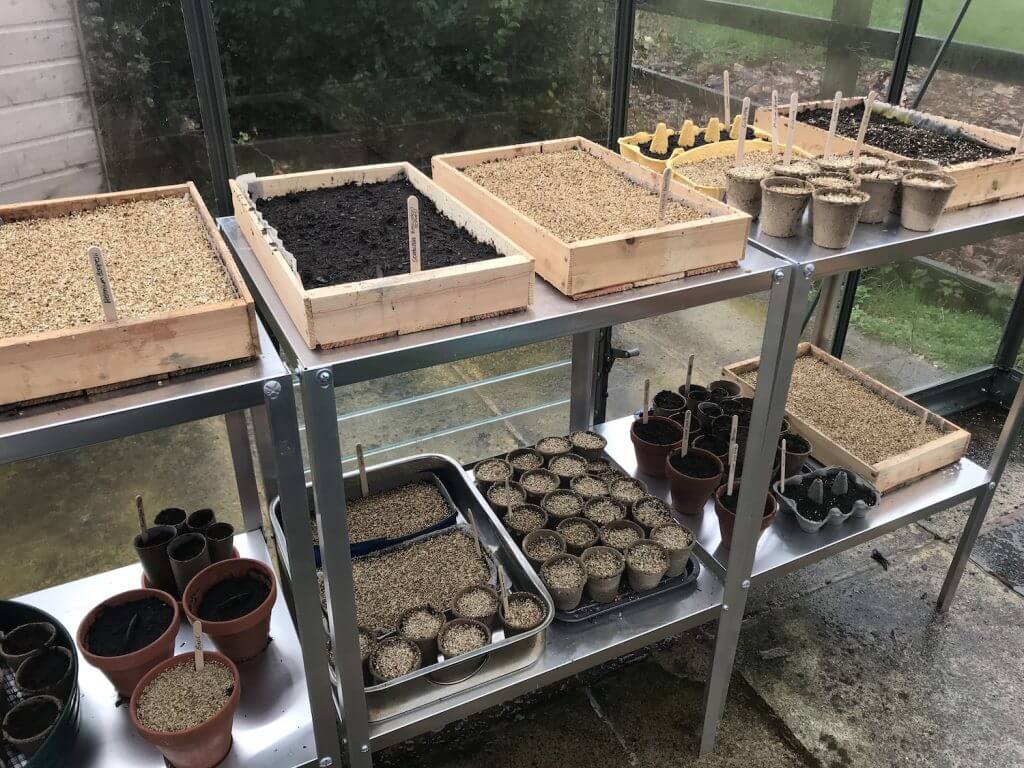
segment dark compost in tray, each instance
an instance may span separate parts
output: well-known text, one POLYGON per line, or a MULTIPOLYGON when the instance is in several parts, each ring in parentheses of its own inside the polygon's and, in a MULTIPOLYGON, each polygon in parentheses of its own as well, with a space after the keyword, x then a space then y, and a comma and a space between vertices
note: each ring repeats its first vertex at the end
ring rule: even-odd
POLYGON ((407 199, 411 194, 419 197, 422 270, 470 263, 501 257, 491 244, 480 242, 438 211, 435 205, 406 179, 375 183, 357 184, 294 193, 258 201, 258 208, 272 227, 276 228, 283 244, 295 257, 303 287, 311 289, 409 272, 407 216, 407 199))
MULTIPOLYGON (((1010 155, 1011 150, 1001 150, 960 135, 945 135, 874 113, 869 124, 865 140, 866 144, 902 155, 912 159, 931 159, 945 166, 1010 155)), ((864 104, 840 110, 837 133, 847 138, 856 139, 864 112, 864 104)), ((828 131, 830 122, 831 107, 806 110, 798 114, 798 120, 828 131)))
MULTIPOLYGON (((650 150, 651 142, 646 142, 637 145, 640 151, 644 156, 655 159, 664 160, 669 159, 674 151, 679 147, 678 140, 678 134, 673 134, 668 139, 668 147, 666 153, 656 153, 650 150)), ((698 148, 706 144, 703 131, 699 129, 695 137, 694 145, 684 148, 687 150, 698 148)), ((755 138, 755 133, 752 128, 748 128, 746 134, 746 139, 750 140, 755 138)), ((723 127, 723 136, 722 140, 728 140, 727 127, 723 127)))

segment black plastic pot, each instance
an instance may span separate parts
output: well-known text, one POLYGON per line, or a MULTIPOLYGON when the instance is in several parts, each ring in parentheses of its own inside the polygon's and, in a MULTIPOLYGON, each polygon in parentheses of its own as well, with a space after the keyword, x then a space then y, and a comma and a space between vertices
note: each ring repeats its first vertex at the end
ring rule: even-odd
POLYGON ((154 519, 154 525, 159 526, 174 526, 179 534, 186 532, 186 524, 187 514, 184 509, 171 507, 162 510, 158 512, 154 519))
POLYGON ((696 415, 705 433, 710 431, 715 419, 722 416, 723 412, 721 407, 718 403, 711 401, 706 401, 698 404, 696 410, 696 415))
POLYGON ((211 563, 229 559, 233 553, 233 539, 235 531, 231 524, 224 522, 216 522, 207 528, 205 534, 211 563))
POLYGON ((176 590, 173 594, 180 595, 184 593, 185 588, 194 576, 211 564, 209 549, 206 537, 203 533, 192 532, 176 537, 168 548, 167 554, 174 577, 176 590))
POLYGON ((195 511, 188 515, 186 522, 186 530, 189 532, 204 533, 208 527, 217 521, 216 516, 213 510, 208 508, 204 508, 195 511))
POLYGON ((168 549, 170 544, 178 535, 177 529, 173 526, 155 526, 148 529, 144 538, 141 533, 134 536, 133 543, 137 557, 142 565, 147 581, 153 588, 168 592, 172 594, 181 595, 176 589, 175 577, 168 558, 168 549))

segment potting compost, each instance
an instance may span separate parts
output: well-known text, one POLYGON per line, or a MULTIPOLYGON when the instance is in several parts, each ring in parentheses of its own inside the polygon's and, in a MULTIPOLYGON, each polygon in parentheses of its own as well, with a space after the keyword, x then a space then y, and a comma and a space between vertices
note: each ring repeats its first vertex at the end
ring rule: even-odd
POLYGON ((163 601, 152 597, 114 605, 106 605, 100 610, 85 637, 85 644, 89 651, 98 656, 110 657, 123 655, 137 651, 149 645, 165 632, 173 617, 173 609, 163 601))
POLYGON ((196 615, 204 621, 231 621, 252 612, 266 600, 270 592, 269 586, 263 579, 251 576, 240 576, 225 579, 214 584, 203 596, 196 615))
MULTIPOLYGON (((711 478, 721 471, 718 465, 709 457, 700 453, 689 452, 681 457, 677 451, 670 456, 669 462, 672 467, 683 475, 696 478, 711 478)), ((726 441, 721 441, 723 446, 727 448, 726 441)))
POLYGON ((682 427, 672 423, 653 419, 645 423, 641 420, 636 421, 634 428, 638 438, 646 442, 658 445, 669 445, 680 440, 682 436, 682 427))
POLYGON ((48 688, 60 682, 67 672, 71 662, 70 657, 57 648, 48 648, 33 655, 19 668, 18 683, 24 690, 40 691, 48 688))

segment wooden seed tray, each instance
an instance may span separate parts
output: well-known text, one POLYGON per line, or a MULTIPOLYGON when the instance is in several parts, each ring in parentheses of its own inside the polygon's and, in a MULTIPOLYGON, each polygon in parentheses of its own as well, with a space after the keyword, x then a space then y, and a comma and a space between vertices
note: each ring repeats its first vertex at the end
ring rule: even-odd
MULTIPOLYGON (((249 359, 260 353, 253 300, 196 187, 191 182, 176 185, 0 206, 0 219, 5 222, 56 217, 115 204, 188 195, 198 211, 213 250, 234 286, 238 299, 151 315, 146 317, 80 325, 71 328, 0 339, 0 405, 27 404, 116 388, 210 366, 249 359)), ((83 252, 82 270, 89 269, 83 252)))
POLYGON ((405 162, 261 177, 248 182, 230 181, 236 220, 287 311, 310 349, 337 347, 524 310, 533 303, 533 260, 506 238, 410 164, 405 162), (406 178, 420 193, 432 201, 443 214, 482 241, 490 242, 502 257, 476 262, 311 289, 306 289, 282 252, 287 246, 258 214, 258 198, 277 197, 291 193, 345 185, 381 182, 406 178))
POLYGON ((434 181, 534 257, 538 274, 564 294, 576 300, 737 266, 743 258, 750 216, 701 194, 676 179, 669 184, 672 199, 711 215, 710 218, 573 242, 563 240, 462 173, 462 169, 495 160, 575 149, 587 152, 626 177, 656 193, 660 185, 661 176, 583 138, 576 137, 434 156, 432 163, 434 181))
MULTIPOLYGON (((1024 154, 1004 156, 944 167, 944 170, 958 181, 945 210, 955 210, 1017 197, 1024 195, 1024 154)), ((1007 149, 1015 149, 1018 140, 1016 136, 915 110, 905 110, 909 113, 963 132, 993 145, 1007 149)), ((794 130, 794 143, 808 150, 819 154, 823 152, 828 131, 797 120, 794 130)), ((831 148, 838 154, 852 152, 856 144, 855 140, 836 134, 831 148)), ((833 100, 802 102, 796 106, 799 111, 818 108, 832 108, 833 100)), ((755 114, 755 124, 763 128, 770 126, 770 109, 758 108, 755 114)), ((788 105, 779 107, 778 128, 780 136, 784 136, 788 126, 788 105)), ((898 160, 906 157, 865 143, 865 147, 873 153, 898 160)), ((841 108, 845 109, 863 103, 864 97, 853 97, 840 100, 841 108)), ((876 107, 887 105, 876 102, 876 107)))
MULTIPOLYGON (((825 465, 837 465, 847 467, 866 479, 882 493, 909 483, 933 471, 958 461, 965 453, 970 440, 970 433, 914 402, 846 363, 809 343, 801 343, 797 350, 797 357, 811 355, 902 409, 919 416, 928 412, 928 422, 942 431, 943 436, 910 450, 870 465, 840 443, 825 435, 804 419, 787 408, 786 417, 795 431, 808 439, 812 444, 812 455, 825 465)), ((723 368, 723 377, 738 384, 742 395, 753 397, 754 389, 740 376, 759 368, 759 358, 752 358, 723 368)))

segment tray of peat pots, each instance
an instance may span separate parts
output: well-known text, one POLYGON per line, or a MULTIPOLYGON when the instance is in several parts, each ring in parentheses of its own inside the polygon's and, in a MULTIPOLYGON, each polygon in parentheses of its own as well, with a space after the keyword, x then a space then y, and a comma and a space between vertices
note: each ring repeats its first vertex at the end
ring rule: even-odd
POLYGON ((240 700, 241 683, 238 669, 231 659, 217 652, 202 651, 179 654, 160 663, 142 677, 131 696, 129 711, 132 723, 141 737, 159 750, 168 764, 180 768, 213 768, 223 761, 231 749, 233 720, 240 700))
POLYGON ((12 601, 0 601, 0 754, 0 765, 16 768, 65 768, 78 733, 80 709, 78 681, 78 660, 73 641, 66 629, 50 615, 33 607, 12 601))
POLYGON ((403 334, 526 309, 533 301, 534 259, 407 162, 257 178, 243 177, 231 182, 235 216, 241 230, 299 332, 311 349, 343 346, 392 335, 403 334))
MULTIPOLYGON (((352 559, 357 621, 366 640, 366 660, 371 679, 365 690, 370 719, 377 722, 420 707, 533 663, 542 651, 546 629, 553 617, 553 604, 517 543, 470 477, 452 458, 439 455, 423 455, 367 468, 369 487, 393 487, 420 473, 432 473, 447 492, 457 512, 455 524, 352 559), (459 630, 449 637, 454 646, 442 647, 441 629, 460 618, 480 621, 490 630, 485 643, 467 650, 469 630, 459 630), (508 632, 503 622, 479 607, 485 602, 499 610, 492 599, 503 583, 516 629, 508 632)), ((518 515, 521 507, 539 514, 541 524, 546 523, 539 506, 525 504, 525 491, 511 510, 500 509, 501 516, 518 515)), ((501 481, 487 489, 492 493, 507 486, 501 481)), ((522 525, 532 530, 537 520, 522 525)), ((547 535, 558 536, 554 531, 541 528, 547 535)), ((518 483, 507 484, 522 492, 518 483)))
POLYGON ((780 510, 794 515, 801 529, 808 533, 816 533, 825 525, 840 525, 852 516, 861 518, 880 502, 880 494, 872 485, 851 471, 841 467, 827 467, 818 470, 786 478, 784 487, 777 480, 772 487, 773 493, 778 501, 780 510))
MULTIPOLYGON (((911 109, 874 101, 869 120, 864 123, 866 98, 851 97, 840 100, 837 116, 837 130, 830 147, 841 153, 853 152, 859 132, 863 126, 865 144, 873 148, 873 154, 895 161, 912 160, 929 160, 954 177, 959 186, 944 205, 948 211, 988 202, 1018 197, 1024 194, 1024 179, 1019 171, 1024 165, 1024 156, 1017 154, 1018 136, 911 109)), ((822 151, 826 143, 834 105, 832 100, 798 103, 794 141, 809 150, 822 151)), ((756 123, 765 128, 770 122, 770 110, 757 109, 756 123)), ((789 110, 787 106, 779 111, 779 130, 786 130, 789 124, 789 110)))
POLYGON ((570 138, 440 155, 432 158, 433 179, 440 185, 535 257, 537 273, 564 295, 581 299, 734 267, 743 259, 750 217, 671 178, 661 199, 662 176, 583 138, 570 138))

